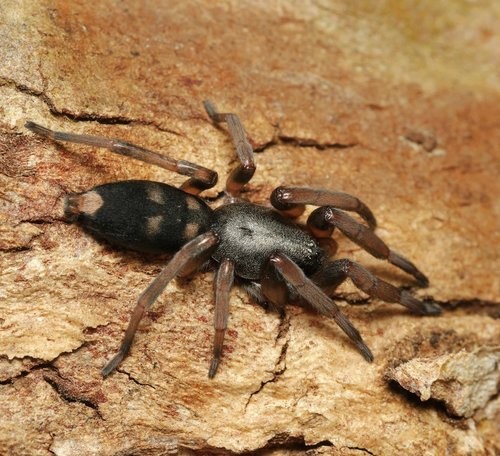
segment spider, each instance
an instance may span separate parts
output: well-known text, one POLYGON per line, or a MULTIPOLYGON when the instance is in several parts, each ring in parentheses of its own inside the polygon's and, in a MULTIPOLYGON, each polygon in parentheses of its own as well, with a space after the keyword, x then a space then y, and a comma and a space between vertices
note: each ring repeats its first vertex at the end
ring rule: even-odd
POLYGON ((438 305, 421 301, 372 274, 361 265, 348 259, 330 260, 336 244, 330 236, 335 228, 375 257, 386 260, 415 278, 421 286, 428 286, 428 279, 412 262, 389 248, 374 232, 376 221, 370 209, 359 199, 346 193, 304 187, 280 186, 273 191, 270 198, 272 207, 257 205, 239 198, 241 190, 251 179, 255 172, 254 153, 237 114, 219 112, 211 101, 204 101, 205 110, 214 123, 226 123, 239 160, 226 182, 223 205, 212 210, 198 194, 216 184, 217 172, 187 161, 174 159, 124 141, 102 137, 54 131, 31 122, 25 123, 28 130, 52 140, 79 143, 102 148, 174 171, 189 178, 178 188, 162 183, 143 180, 131 180, 103 184, 82 193, 66 195, 64 213, 68 221, 78 223, 97 237, 126 248, 142 252, 175 253, 166 266, 140 296, 131 317, 119 350, 101 370, 105 378, 119 365, 128 353, 141 319, 170 281, 176 277, 188 276, 204 265, 211 264, 217 269, 215 276, 215 304, 213 352, 208 374, 213 379, 220 363, 229 311, 229 293, 236 279, 257 300, 280 310, 291 300, 307 303, 321 314, 331 317, 352 341, 367 361, 373 361, 373 355, 358 331, 330 297, 333 290, 348 278, 360 289, 372 297, 388 302, 398 303, 420 315, 437 315, 442 311, 438 305), (304 212, 306 205, 318 206, 309 216, 306 229, 293 221, 304 212), (345 212, 356 212, 367 224, 360 223, 345 212))

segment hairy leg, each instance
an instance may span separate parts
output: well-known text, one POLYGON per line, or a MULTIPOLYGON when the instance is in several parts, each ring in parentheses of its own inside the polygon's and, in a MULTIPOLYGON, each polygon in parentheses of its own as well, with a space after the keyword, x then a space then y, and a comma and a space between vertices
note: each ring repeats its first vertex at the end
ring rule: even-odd
POLYGON ((181 189, 190 194, 197 194, 206 189, 213 187, 217 181, 217 173, 211 170, 191 162, 183 160, 177 160, 150 150, 125 141, 98 136, 78 134, 67 132, 54 131, 33 122, 27 122, 25 127, 35 133, 55 141, 59 141, 84 144, 100 148, 105 148, 112 152, 146 162, 189 177, 187 181, 182 184, 181 189))
POLYGON ((102 370, 102 375, 105 377, 111 373, 121 362, 127 355, 140 322, 145 313, 150 307, 171 280, 175 277, 200 255, 218 243, 217 238, 212 232, 207 232, 197 237, 185 245, 182 249, 177 252, 167 265, 139 297, 138 302, 133 312, 123 339, 119 350, 113 358, 106 364, 102 370))
POLYGON ((401 290, 387 282, 378 278, 359 264, 348 259, 339 259, 328 264, 311 278, 322 289, 332 289, 338 286, 348 278, 360 289, 372 297, 380 299, 387 302, 400 304, 406 307, 415 313, 423 315, 437 315, 441 313, 441 309, 437 304, 423 302, 414 297, 405 290, 401 290))
POLYGON ((213 378, 216 372, 221 358, 225 333, 227 326, 229 311, 229 298, 230 292, 234 279, 234 264, 231 260, 225 259, 220 265, 216 275, 215 284, 215 308, 214 323, 215 331, 213 351, 213 355, 208 374, 209 378, 213 378))
POLYGON ((371 362, 373 359, 373 354, 363 340, 359 332, 337 306, 316 284, 312 282, 294 262, 285 255, 277 253, 270 258, 270 262, 281 276, 294 288, 298 295, 308 302, 311 306, 322 314, 333 318, 338 325, 353 342, 366 360, 371 362))
POLYGON ((385 259, 402 270, 412 275, 416 278, 420 285, 424 286, 428 286, 428 278, 410 261, 401 255, 392 250, 369 228, 355 220, 347 214, 339 210, 327 206, 321 207, 312 212, 307 223, 311 228, 313 232, 318 231, 323 232, 336 227, 350 239, 376 258, 385 259))
POLYGON ((220 113, 211 101, 205 100, 204 106, 209 116, 214 123, 226 122, 240 163, 231 173, 228 178, 226 184, 226 191, 233 196, 238 196, 243 186, 247 184, 253 176, 256 168, 254 160, 254 154, 253 149, 247 139, 245 131, 239 118, 236 114, 230 113, 220 113))

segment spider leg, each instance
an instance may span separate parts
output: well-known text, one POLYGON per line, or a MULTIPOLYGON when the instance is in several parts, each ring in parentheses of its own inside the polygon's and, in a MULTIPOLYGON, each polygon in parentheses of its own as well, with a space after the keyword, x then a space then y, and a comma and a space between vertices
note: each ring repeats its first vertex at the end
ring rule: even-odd
POLYGON ((392 250, 370 229, 357 221, 345 213, 330 206, 324 206, 313 211, 309 217, 307 223, 313 232, 326 232, 334 227, 336 227, 350 239, 376 258, 388 260, 391 263, 416 278, 420 285, 427 286, 429 282, 427 277, 410 261, 401 255, 392 250))
POLYGON ((363 340, 359 332, 337 306, 318 286, 305 276, 304 272, 293 261, 283 254, 277 253, 272 255, 269 261, 283 278, 294 288, 298 295, 306 301, 322 314, 333 318, 346 335, 352 340, 365 359, 370 362, 373 361, 373 354, 363 340))
MULTIPOLYGON (((304 187, 298 187, 282 186, 275 189, 271 195, 271 202, 274 207, 289 216, 294 218, 299 216, 305 211, 305 205, 326 206, 331 206, 341 209, 358 213, 368 224, 373 230, 376 226, 376 220, 371 210, 361 201, 356 197, 345 193, 320 189, 315 189, 304 187)), ((331 232, 324 236, 318 237, 328 237, 331 232)))
POLYGON ((261 290, 267 301, 271 304, 272 308, 283 314, 283 310, 287 303, 289 295, 287 286, 271 262, 269 262, 264 269, 262 277, 260 281, 261 285, 261 290))
POLYGON ((203 101, 206 112, 214 123, 226 122, 240 163, 231 173, 228 178, 226 184, 226 191, 233 196, 237 196, 240 192, 243 186, 249 182, 254 174, 256 168, 254 160, 254 154, 253 149, 247 139, 245 131, 240 119, 236 114, 230 113, 220 113, 210 100, 203 101))
POLYGON ((225 332, 227 328, 227 324, 229 312, 229 303, 230 291, 234 281, 234 264, 230 259, 225 259, 221 263, 216 275, 215 284, 215 308, 214 323, 215 331, 213 351, 213 355, 210 366, 208 375, 209 379, 214 377, 218 367, 222 354, 225 332))
POLYGON ((25 126, 34 133, 55 141, 59 141, 84 144, 96 147, 108 149, 112 152, 146 162, 189 177, 189 179, 181 185, 181 189, 186 192, 195 195, 206 189, 213 187, 217 181, 217 172, 188 161, 182 160, 177 160, 172 158, 122 140, 103 137, 99 136, 78 134, 66 132, 54 131, 30 121, 25 126))
POLYGON ((442 310, 439 305, 432 303, 426 303, 417 299, 405 290, 401 290, 387 282, 378 278, 359 264, 348 259, 339 259, 327 264, 317 273, 311 278, 319 287, 323 289, 327 288, 332 291, 344 281, 348 278, 360 289, 372 297, 380 299, 386 302, 394 303, 398 303, 406 307, 416 314, 427 315, 436 315, 440 314, 442 310))
POLYGON ((140 296, 131 317, 119 350, 116 354, 104 367, 101 372, 104 377, 108 376, 121 362, 128 353, 139 324, 144 314, 154 302, 170 281, 186 268, 190 263, 207 250, 215 246, 218 241, 216 236, 211 232, 207 232, 195 238, 180 249, 155 279, 140 296))

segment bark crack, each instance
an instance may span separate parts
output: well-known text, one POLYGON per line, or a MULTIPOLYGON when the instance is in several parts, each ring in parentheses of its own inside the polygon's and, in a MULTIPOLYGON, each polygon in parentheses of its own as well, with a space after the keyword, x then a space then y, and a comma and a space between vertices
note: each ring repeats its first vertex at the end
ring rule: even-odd
POLYGON ((17 380, 26 377, 30 374, 36 371, 41 370, 49 369, 53 368, 52 364, 46 362, 40 361, 40 364, 36 364, 31 367, 22 370, 17 374, 7 378, 0 380, 0 385, 11 385, 17 380))
POLYGON ((276 382, 286 370, 286 356, 289 344, 290 336, 289 337, 290 321, 290 317, 284 314, 280 314, 280 323, 275 341, 275 346, 283 341, 280 353, 277 359, 270 379, 261 381, 259 388, 251 393, 244 407, 245 411, 255 395, 259 394, 267 384, 276 382))
MULTIPOLYGON (((71 350, 60 352, 56 357, 49 361, 37 358, 33 358, 29 356, 8 358, 4 355, 0 355, 0 357, 4 357, 9 360, 19 360, 24 362, 28 365, 26 369, 22 369, 18 374, 0 380, 0 385, 6 385, 11 384, 18 379, 25 377, 36 371, 47 369, 58 369, 53 365, 62 355, 69 355, 77 352, 81 349, 86 347, 94 341, 84 340, 79 346, 71 350)), ((89 329, 95 330, 99 328, 108 326, 109 324, 99 325, 94 328, 92 327, 86 328, 85 331, 89 329)))
POLYGON ((328 440, 324 440, 311 444, 307 444, 303 435, 296 436, 285 433, 281 433, 275 435, 267 441, 267 443, 262 447, 242 454, 245 454, 258 456, 266 454, 270 450, 288 450, 304 452, 325 447, 334 447, 333 443, 328 440))
MULTIPOLYGON (((485 300, 480 298, 454 299, 442 301, 428 295, 421 298, 424 301, 436 304, 442 307, 445 313, 456 312, 461 312, 468 315, 485 315, 495 319, 500 319, 500 302, 485 300)), ((361 306, 366 305, 378 300, 372 298, 360 295, 358 291, 348 293, 334 293, 331 297, 335 300, 342 300, 351 305, 356 306, 361 306)), ((403 287, 400 289, 409 289, 410 287, 403 287)))
POLYGON ((279 145, 289 145, 300 148, 312 148, 323 151, 324 150, 338 150, 352 148, 358 145, 358 143, 323 142, 320 142, 312 138, 305 138, 289 136, 279 134, 267 142, 254 148, 254 151, 258 153, 279 145))
POLYGON ((350 143, 328 142, 322 143, 312 138, 303 138, 290 136, 280 135, 278 137, 281 143, 286 144, 290 144, 297 147, 306 148, 314 148, 319 150, 336 149, 343 149, 355 147, 358 144, 354 142, 350 143))
POLYGON ((152 388, 152 389, 156 389, 157 388, 153 385, 148 383, 145 383, 141 382, 134 377, 131 373, 122 369, 117 368, 116 371, 117 372, 126 375, 129 379, 130 380, 138 385, 142 386, 146 386, 152 388))
POLYGON ((486 315, 494 319, 500 319, 500 302, 485 300, 478 298, 460 299, 456 299, 445 301, 440 301, 429 298, 434 302, 442 306, 445 312, 451 312, 460 311, 466 314, 472 314, 476 315, 481 314, 486 315))
MULTIPOLYGON (((286 432, 273 435, 263 446, 249 450, 245 450, 241 452, 236 452, 223 447, 218 447, 212 446, 207 443, 202 447, 194 449, 181 444, 176 448, 181 449, 187 449, 189 453, 194 455, 213 456, 225 455, 226 456, 263 456, 269 454, 270 451, 277 450, 297 452, 301 454, 305 454, 305 452, 326 447, 334 447, 333 443, 328 440, 324 440, 311 444, 306 444, 305 439, 303 435, 291 435, 286 432)), ((213 436, 209 436, 205 442, 209 441, 213 436)))
POLYGON ((250 140, 255 152, 263 152, 266 150, 279 145, 289 145, 301 148, 314 148, 318 150, 328 150, 333 149, 337 150, 355 147, 359 144, 355 142, 344 143, 338 142, 320 142, 313 138, 309 138, 285 135, 281 132, 279 125, 274 125, 275 129, 273 136, 270 140, 260 145, 256 145, 250 140))
POLYGON ((125 116, 115 115, 104 115, 93 112, 84 112, 76 113, 64 108, 58 109, 52 99, 47 94, 40 90, 34 89, 19 83, 12 79, 6 78, 0 78, 0 87, 5 86, 10 86, 22 93, 40 99, 48 108, 50 113, 56 117, 64 117, 76 122, 96 122, 101 124, 122 125, 133 125, 150 126, 160 131, 172 134, 178 136, 184 136, 184 134, 178 131, 164 127, 157 122, 152 120, 136 119, 125 116))
POLYGON ((371 451, 365 448, 354 446, 349 446, 345 447, 351 450, 358 451, 359 451, 367 454, 372 456, 376 456, 375 453, 371 452, 371 451))
MULTIPOLYGON (((133 125, 150 126, 162 132, 169 133, 178 136, 186 136, 181 132, 167 128, 152 120, 136 119, 125 116, 117 115, 105 115, 94 112, 83 112, 75 113, 66 108, 59 109, 53 100, 42 90, 35 89, 9 78, 0 78, 0 86, 9 86, 13 87, 20 92, 39 99, 47 106, 51 114, 56 117, 65 117, 75 122, 96 122, 101 124, 122 125, 133 125)), ((253 147, 255 152, 262 152, 277 145, 286 144, 302 148, 314 148, 320 150, 328 150, 333 149, 337 150, 355 147, 359 144, 355 142, 344 143, 338 142, 320 142, 313 138, 283 135, 277 125, 276 132, 270 140, 262 145, 253 147)))
POLYGON ((100 419, 104 420, 104 419, 99 409, 97 401, 89 395, 79 390, 80 386, 75 384, 70 380, 64 378, 53 365, 49 368, 44 370, 43 374, 43 378, 65 402, 69 403, 74 402, 79 403, 93 410, 100 419))
POLYGON ((53 433, 49 433, 50 437, 50 442, 47 449, 48 452, 53 455, 57 455, 56 454, 52 449, 54 442, 55 438, 55 434, 53 433))

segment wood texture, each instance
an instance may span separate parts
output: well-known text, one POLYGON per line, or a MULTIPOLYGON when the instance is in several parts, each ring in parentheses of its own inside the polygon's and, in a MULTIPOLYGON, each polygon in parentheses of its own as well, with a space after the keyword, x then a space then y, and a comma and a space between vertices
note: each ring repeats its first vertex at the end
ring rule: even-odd
MULTIPOLYGON (((500 342, 498 297, 500 93, 499 7, 496 1, 419 4, 411 1, 359 2, 220 1, 215 3, 188 1, 23 2, 3 1, 0 22, 0 412, 0 453, 12 455, 160 455, 164 454, 355 455, 492 455, 499 451, 498 359, 500 342), (240 288, 232 291, 224 354, 215 379, 207 379, 213 336, 213 273, 199 273, 194 279, 172 282, 142 323, 130 355, 114 374, 103 381, 99 370, 117 348, 138 295, 169 260, 116 250, 61 220, 63 195, 110 181, 135 178, 180 184, 184 179, 161 169, 83 146, 61 146, 33 136, 23 127, 27 119, 60 130, 117 137, 218 170, 221 182, 206 194, 216 198, 236 160, 226 130, 214 127, 201 108, 204 98, 240 115, 257 153, 257 172, 244 196, 265 204, 273 188, 282 184, 322 187, 354 194, 371 207, 379 222, 378 234, 393 248, 411 258, 430 278, 431 286, 414 294, 441 303, 446 312, 439 318, 418 318, 398 307, 368 299, 348 284, 339 289, 338 304, 355 324, 375 354, 375 362, 368 365, 332 321, 291 305, 284 319, 255 305, 240 288)), ((398 286, 413 286, 411 279, 388 264, 372 258, 336 232, 340 256, 351 257, 398 286)))

